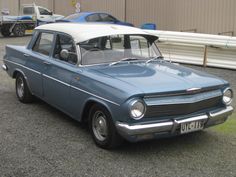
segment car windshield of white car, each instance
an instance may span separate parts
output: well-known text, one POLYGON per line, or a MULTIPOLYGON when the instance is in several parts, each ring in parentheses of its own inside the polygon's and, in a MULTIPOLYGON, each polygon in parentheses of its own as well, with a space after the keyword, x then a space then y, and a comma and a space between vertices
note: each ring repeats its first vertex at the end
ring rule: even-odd
POLYGON ((140 61, 142 60, 146 61, 151 58, 155 58, 161 55, 154 42, 150 42, 146 36, 140 35, 115 35, 111 36, 107 36, 91 39, 87 41, 79 43, 80 49, 81 49, 82 63, 80 64, 85 65, 102 64, 122 62, 140 61))

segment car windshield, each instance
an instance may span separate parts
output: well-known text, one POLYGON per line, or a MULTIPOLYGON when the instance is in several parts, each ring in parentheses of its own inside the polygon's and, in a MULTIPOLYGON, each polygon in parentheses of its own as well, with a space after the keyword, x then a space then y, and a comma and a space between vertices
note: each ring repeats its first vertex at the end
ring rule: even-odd
POLYGON ((67 20, 72 20, 80 18, 83 14, 84 13, 75 13, 77 14, 73 14, 68 16, 63 19, 67 20))
POLYGON ((160 58, 161 54, 155 44, 156 37, 141 35, 114 35, 112 36, 108 36, 91 39, 87 41, 79 43, 81 51, 81 59, 82 57, 81 63, 82 65, 105 64, 115 64, 123 62, 132 61, 142 60, 146 61, 150 61, 150 59, 155 59, 160 58))

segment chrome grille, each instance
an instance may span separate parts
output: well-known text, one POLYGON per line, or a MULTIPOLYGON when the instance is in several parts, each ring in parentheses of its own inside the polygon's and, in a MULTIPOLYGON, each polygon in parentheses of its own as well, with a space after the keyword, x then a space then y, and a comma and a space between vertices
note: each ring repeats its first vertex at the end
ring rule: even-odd
POLYGON ((144 98, 145 101, 147 105, 147 109, 146 112, 145 117, 155 117, 174 116, 185 115, 204 110, 212 108, 214 108, 222 106, 222 92, 219 90, 215 90, 213 91, 207 92, 190 95, 172 96, 168 97, 144 98))

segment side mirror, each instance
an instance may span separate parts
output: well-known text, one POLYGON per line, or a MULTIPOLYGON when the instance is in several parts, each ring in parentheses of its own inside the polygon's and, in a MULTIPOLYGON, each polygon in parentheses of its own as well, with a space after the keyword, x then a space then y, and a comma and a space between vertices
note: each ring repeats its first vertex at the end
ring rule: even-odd
POLYGON ((67 60, 69 56, 69 54, 70 54, 68 50, 64 49, 62 51, 61 49, 60 55, 62 59, 67 60))
POLYGON ((53 15, 53 12, 49 12, 49 15, 53 15))

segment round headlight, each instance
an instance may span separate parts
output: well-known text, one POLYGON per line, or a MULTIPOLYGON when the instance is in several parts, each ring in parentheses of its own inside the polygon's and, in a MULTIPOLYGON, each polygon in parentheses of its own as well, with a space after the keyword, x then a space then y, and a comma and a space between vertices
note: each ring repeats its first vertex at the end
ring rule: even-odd
POLYGON ((144 116, 146 109, 145 103, 143 101, 139 100, 135 100, 131 102, 130 105, 130 114, 132 118, 137 120, 142 118, 144 116))
POLYGON ((226 88, 223 92, 223 103, 226 105, 230 105, 232 101, 233 96, 233 92, 230 88, 226 88))

